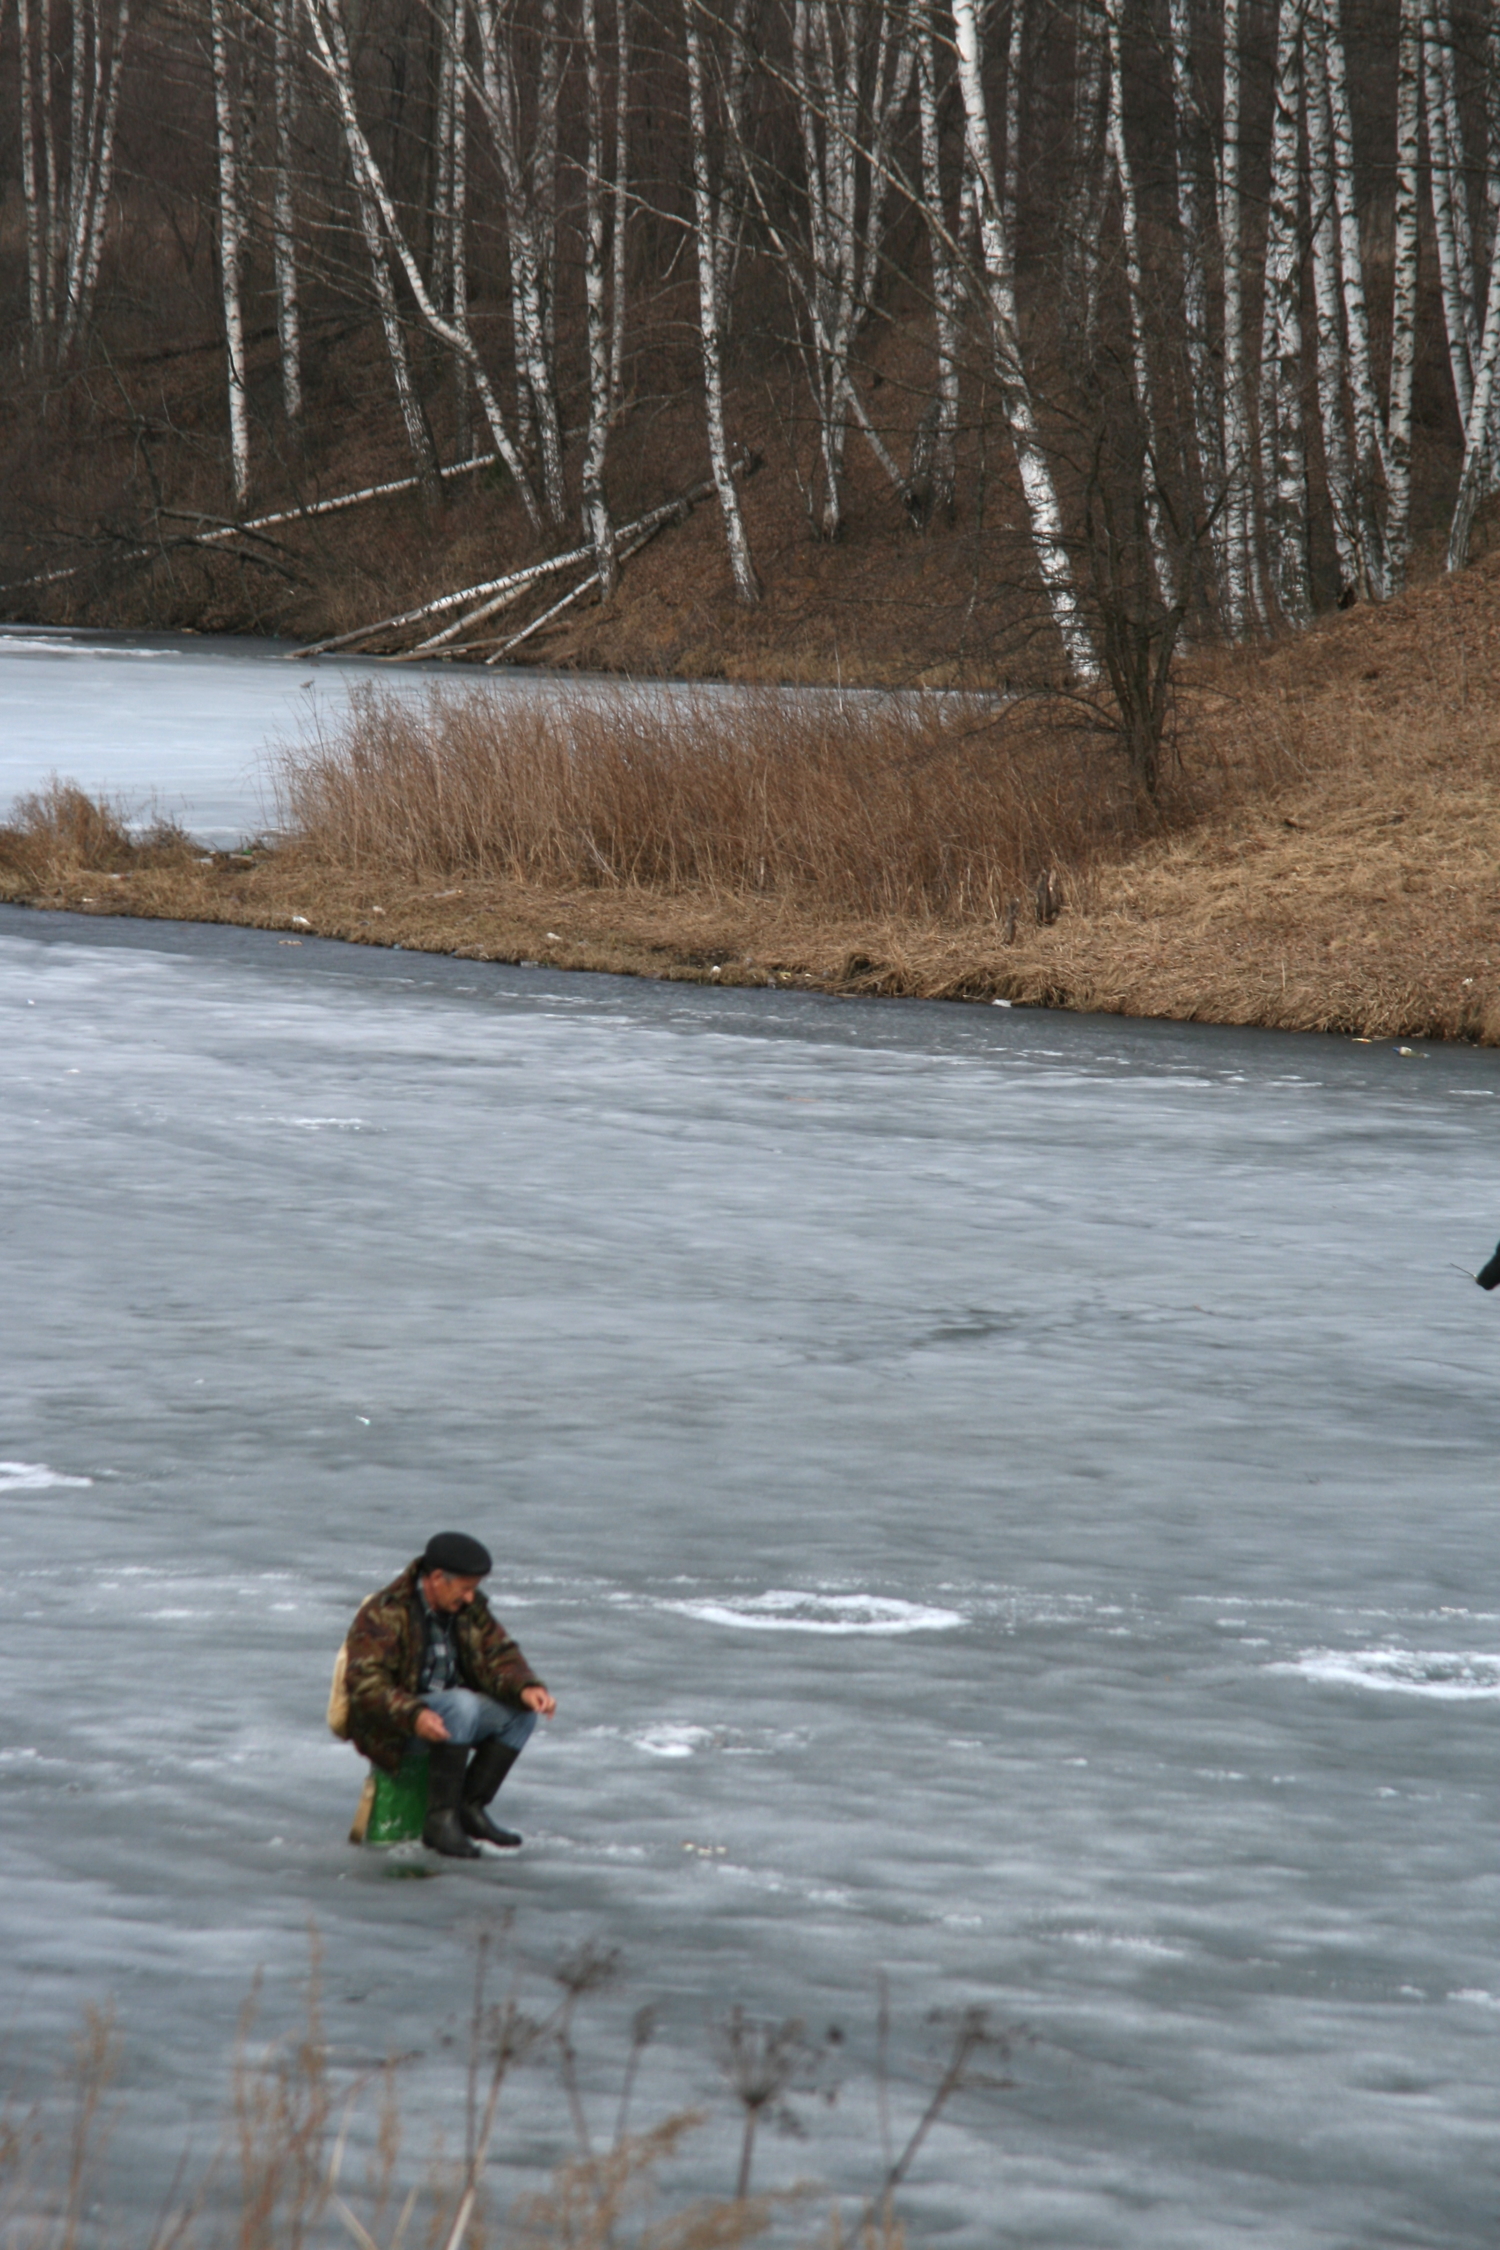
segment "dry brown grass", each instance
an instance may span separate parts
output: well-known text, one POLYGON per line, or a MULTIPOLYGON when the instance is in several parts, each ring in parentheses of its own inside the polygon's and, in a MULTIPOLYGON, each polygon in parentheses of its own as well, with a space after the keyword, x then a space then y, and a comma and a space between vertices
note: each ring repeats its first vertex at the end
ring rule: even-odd
POLYGON ((155 821, 138 833, 132 826, 125 806, 111 800, 91 797, 76 784, 54 776, 44 787, 15 799, 8 823, 0 827, 0 870, 35 886, 64 882, 89 873, 107 876, 130 870, 175 867, 202 857, 191 838, 173 821, 155 821))
POLYGON ((965 698, 792 695, 764 689, 667 701, 648 690, 541 701, 432 694, 423 704, 370 690, 328 732, 282 751, 275 774, 282 824, 311 859, 352 873, 415 883, 441 879, 798 902, 825 914, 967 921, 999 920, 1050 869, 1076 877, 1139 830, 1139 818, 1118 758, 1096 738, 1046 712, 965 698))
POLYGON ((483 958, 714 982, 1053 1005, 1187 1020, 1500 1043, 1500 557, 1380 612, 1354 612, 1276 648, 1192 662, 1178 708, 1183 771, 1154 833, 1119 794, 1102 745, 1045 739, 1039 708, 997 737, 955 711, 923 722, 852 719, 775 734, 776 696, 763 698, 745 766, 679 728, 667 745, 602 742, 584 758, 543 727, 483 750, 471 779, 494 819, 477 845, 442 794, 457 770, 426 756, 420 713, 406 738, 378 743, 380 833, 362 828, 349 759, 334 743, 306 803, 322 805, 317 851, 293 843, 269 857, 146 855, 111 869, 86 831, 49 814, 0 836, 0 896, 45 905, 239 923, 483 958), (1048 864, 1062 871, 1064 912, 1041 927, 1027 901, 1036 872, 1048 864), (1024 901, 1011 938, 1008 898, 1024 901))

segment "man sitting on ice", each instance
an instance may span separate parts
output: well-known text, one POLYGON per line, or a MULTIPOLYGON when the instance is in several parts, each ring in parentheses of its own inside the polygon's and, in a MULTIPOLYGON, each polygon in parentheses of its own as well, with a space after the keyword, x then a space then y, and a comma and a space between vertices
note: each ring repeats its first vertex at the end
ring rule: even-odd
POLYGON ((450 1857, 478 1858, 478 1839, 498 1846, 517 1847, 523 1839, 491 1821, 486 1810, 532 1732, 538 1716, 552 1717, 556 1703, 492 1613, 478 1587, 493 1566, 487 1549, 467 1534, 446 1531, 429 1540, 426 1550, 392 1584, 364 1601, 347 1638, 345 1675, 350 1737, 363 1756, 393 1774, 407 1760, 426 1755, 429 1774, 425 1845, 450 1857))

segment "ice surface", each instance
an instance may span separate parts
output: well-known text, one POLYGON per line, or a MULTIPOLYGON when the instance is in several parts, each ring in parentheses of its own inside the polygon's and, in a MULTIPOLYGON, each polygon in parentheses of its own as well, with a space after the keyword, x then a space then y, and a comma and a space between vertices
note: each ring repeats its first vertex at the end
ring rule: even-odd
POLYGON ((1308 1650, 1290 1668, 1310 1679, 1334 1685, 1423 1695, 1448 1700, 1500 1699, 1500 1656, 1397 1648, 1372 1648, 1360 1650, 1308 1650))
MULTIPOLYGON (((175 635, 144 645, 110 633, 0 626, 0 818, 11 799, 57 773, 95 793, 123 799, 136 817, 175 817, 208 844, 232 845, 272 824, 273 809, 261 758, 268 741, 295 737, 309 720, 337 712, 355 682, 377 677, 377 666, 359 660, 288 663, 280 647, 175 635)), ((431 681, 400 673, 393 683, 404 692, 424 692, 431 681)))
MULTIPOLYGON (((558 681, 533 670, 490 672, 432 662, 389 666, 361 657, 300 658, 293 644, 163 634, 148 642, 82 629, 0 626, 0 820, 12 799, 58 774, 95 793, 123 799, 135 819, 173 817, 208 845, 227 847, 274 826, 276 810, 263 755, 269 745, 297 740, 314 726, 336 717, 360 683, 420 699, 438 686, 447 694, 484 696, 499 705, 556 699, 558 681)), ((570 699, 625 693, 656 700, 734 694, 733 688, 650 682, 623 689, 620 682, 570 677, 564 691, 570 699)))
MULTIPOLYGON (((0 1988, 19 2086, 61 2057, 84 2002, 115 1996, 125 2059, 114 2178, 154 2215, 188 2132, 212 2147, 239 2003, 263 1964, 267 2029, 294 2021, 309 1920, 323 1933, 326 2030, 340 2070, 414 2051, 412 2135, 461 2117, 469 1946, 483 1919, 514 1908, 513 1949, 537 1970, 588 1937, 623 1948, 629 1984, 592 2006, 609 2048, 642 2000, 661 2002, 642 2111, 715 2091, 709 2025, 733 2003, 848 2031, 848 2090, 806 2144, 766 2143, 765 2178, 868 2179, 876 1977, 891 1978, 900 2114, 916 2103, 926 2012, 977 2001, 1036 2035, 1011 2058, 1012 2091, 965 2095, 924 2156, 908 2207, 917 2237, 959 2244, 1488 2248, 1493 2210, 1496 1304, 1460 1276, 1497 1233, 1492 1109, 1500 1057, 998 1011, 701 992, 209 930, 0 913, 0 1155, 5 1183, 0 1499, 0 1988), (344 1844, 359 1766, 322 1728, 330 1661, 354 1604, 445 1524, 472 1526, 498 1554, 494 1599, 561 1700, 504 1793, 525 1851, 413 1883, 344 1844)), ((555 2087, 524 2081, 501 2155, 516 2180, 569 2145, 555 2087)))

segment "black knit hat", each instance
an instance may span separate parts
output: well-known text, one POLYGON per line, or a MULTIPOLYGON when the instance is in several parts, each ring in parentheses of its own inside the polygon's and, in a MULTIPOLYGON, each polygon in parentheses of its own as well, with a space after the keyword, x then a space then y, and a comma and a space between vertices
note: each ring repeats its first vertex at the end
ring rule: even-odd
POLYGON ((439 1571, 458 1577, 485 1577, 492 1569, 492 1559, 488 1551, 479 1541, 464 1533, 450 1531, 437 1534, 430 1538, 422 1558, 422 1572, 439 1571))

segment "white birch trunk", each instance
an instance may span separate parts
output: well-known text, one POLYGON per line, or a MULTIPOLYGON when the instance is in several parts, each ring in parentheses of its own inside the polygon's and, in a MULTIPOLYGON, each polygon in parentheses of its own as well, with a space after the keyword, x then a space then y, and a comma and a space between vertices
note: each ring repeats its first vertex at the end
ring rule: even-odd
POLYGON ((81 263, 70 297, 71 327, 69 341, 75 341, 85 330, 91 316, 108 220, 108 201, 112 190, 117 138, 118 111, 130 17, 128 0, 118 0, 105 75, 102 84, 97 79, 99 44, 103 22, 103 8, 95 8, 96 60, 95 114, 98 128, 91 133, 91 150, 86 188, 86 217, 80 230, 81 263))
POLYGON ((480 51, 479 95, 495 152, 505 201, 511 283, 511 309, 521 443, 535 442, 548 514, 559 524, 566 514, 560 423, 548 336, 548 307, 558 103, 561 83, 561 56, 555 28, 545 34, 538 60, 518 71, 513 26, 504 0, 472 0, 480 51), (536 86, 536 115, 529 150, 525 147, 522 120, 522 86, 536 86))
MULTIPOLYGON (((880 0, 868 137, 868 191, 865 217, 857 238, 857 277, 855 287, 855 329, 860 330, 871 315, 883 268, 894 145, 909 98, 915 69, 914 10, 911 18, 880 0)), ((857 108, 859 80, 856 75, 853 128, 862 140, 857 108)))
POLYGON ((1024 80, 1025 0, 1012 0, 1005 87, 1005 159, 1001 203, 1002 222, 1008 239, 1014 244, 1018 225, 1024 80))
POLYGON ((303 0, 318 57, 333 94, 357 186, 368 245, 374 228, 373 266, 384 275, 392 322, 396 312, 383 250, 386 241, 400 263, 419 314, 427 330, 467 364, 496 449, 510 473, 534 529, 541 530, 541 518, 533 492, 468 324, 446 316, 435 306, 357 114, 349 48, 339 0, 303 0))
POLYGON ((79 344, 90 322, 109 217, 116 149, 120 91, 130 24, 128 0, 75 0, 66 66, 53 51, 50 0, 33 15, 31 0, 17 0, 19 127, 24 238, 26 247, 28 332, 22 355, 35 367, 64 363, 79 344), (67 162, 64 170, 56 116, 56 85, 61 70, 67 87, 67 162))
POLYGON ((806 294, 810 315, 811 344, 808 357, 819 427, 821 487, 808 495, 814 522, 822 539, 836 540, 842 525, 842 485, 847 422, 846 381, 856 302, 856 155, 858 123, 860 7, 846 15, 827 0, 793 0, 792 71, 802 148, 810 273, 806 294))
MULTIPOLYGON (((468 89, 464 57, 467 28, 464 0, 440 0, 436 21, 441 47, 438 72, 436 189, 432 219, 432 293, 435 303, 456 326, 467 331, 469 300, 467 253, 468 182, 467 112, 468 89)), ((467 361, 456 355, 452 358, 455 389, 455 446, 461 452, 470 445, 470 381, 467 361)))
POLYGON ((60 191, 55 104, 55 70, 52 43, 52 0, 40 0, 41 122, 46 218, 44 252, 44 323, 50 331, 56 320, 62 277, 63 211, 60 191))
POLYGON ((1323 20, 1315 12, 1306 27, 1306 122, 1315 318, 1315 366, 1326 480, 1342 594, 1367 591, 1352 476, 1350 436, 1344 397, 1345 342, 1343 328, 1343 297, 1333 173, 1332 136, 1323 20))
POLYGON ((558 117, 566 52, 558 27, 557 0, 539 0, 543 33, 536 77, 538 99, 531 169, 532 206, 536 216, 540 332, 538 371, 544 383, 544 398, 538 402, 544 489, 552 519, 559 524, 566 519, 562 430, 557 397, 556 358, 557 202, 559 130, 558 117))
POLYGON ((611 375, 607 305, 603 83, 598 24, 598 0, 581 0, 588 120, 588 141, 586 174, 585 273, 587 342, 589 373, 589 415, 582 475, 584 529, 593 547, 601 602, 608 602, 615 592, 618 570, 614 531, 603 483, 611 413, 611 375))
POLYGON ((616 70, 612 244, 612 273, 610 346, 610 414, 617 415, 623 402, 624 360, 628 282, 629 154, 629 105, 632 74, 631 43, 631 0, 616 0, 616 70))
POLYGON ((383 234, 377 204, 356 167, 354 171, 355 202, 398 405, 419 488, 429 509, 440 504, 441 486, 431 430, 414 384, 404 328, 398 309, 390 260, 383 234))
MULTIPOLYGON (((468 209, 469 205, 468 84, 464 63, 467 21, 463 0, 453 0, 450 14, 453 67, 451 126, 451 182, 448 247, 449 269, 448 317, 467 335, 469 329, 468 209)), ((470 409, 472 385, 468 362, 461 357, 455 359, 457 446, 461 452, 471 445, 470 409)))
POLYGON ((1304 0, 1279 0, 1261 352, 1261 449, 1271 579, 1278 608, 1288 624, 1304 626, 1311 614, 1307 543, 1306 470, 1302 406, 1301 231, 1299 192, 1299 125, 1301 105, 1304 0))
POLYGON ((278 339, 282 381, 283 414, 289 431, 300 440, 304 410, 294 174, 298 52, 296 37, 296 0, 276 0, 273 55, 274 99, 273 255, 278 339))
POLYGON ((1497 367, 1500 363, 1500 229, 1493 236, 1485 325, 1475 368, 1473 395, 1465 430, 1464 459, 1446 555, 1446 567, 1451 573, 1466 567, 1475 510, 1489 488, 1493 434, 1492 423, 1496 400, 1497 367))
POLYGON ((1385 534, 1388 589, 1394 596, 1405 584, 1410 541, 1412 415, 1418 300, 1420 228, 1420 90, 1422 65, 1421 0, 1402 0, 1397 75, 1396 169, 1393 226, 1393 308, 1388 410, 1386 431, 1387 503, 1385 534))
POLYGON ((1422 17, 1423 80, 1430 161, 1430 188, 1451 373, 1461 422, 1467 427, 1473 388, 1473 362, 1477 347, 1471 255, 1467 255, 1468 232, 1464 181, 1456 173, 1456 106, 1451 100, 1451 69, 1445 70, 1445 56, 1449 62, 1446 25, 1432 0, 1425 0, 1422 17))
MULTIPOLYGON (((709 141, 706 78, 699 14, 694 0, 684 0, 684 29, 688 84, 700 344, 704 377, 705 414, 711 472, 719 500, 736 594, 744 604, 759 601, 760 593, 731 466, 724 417, 722 367, 723 328, 721 296, 729 249, 726 239, 723 185, 715 185, 709 141)), ((743 7, 737 3, 731 37, 742 37, 743 7)), ((730 119, 732 138, 739 119, 730 119)))
POLYGON ((1354 137, 1339 0, 1322 0, 1322 34, 1325 54, 1344 317, 1344 333, 1354 438, 1353 474, 1364 594, 1369 600, 1384 601, 1390 592, 1382 517, 1382 490, 1386 476, 1386 448, 1374 373, 1354 153, 1354 137))
POLYGON ((1224 621, 1231 640, 1244 638, 1253 621, 1251 564, 1254 488, 1246 364, 1241 128, 1242 124, 1241 0, 1223 0, 1222 141, 1218 183, 1219 226, 1223 272, 1223 471, 1226 488, 1225 510, 1224 621))
POLYGON ((237 511, 247 504, 250 485, 249 424, 245 361, 243 298, 243 259, 245 226, 237 130, 239 106, 232 62, 228 16, 231 0, 211 0, 211 39, 218 179, 218 224, 222 315, 225 333, 232 492, 237 511))
POLYGON ((953 0, 955 40, 976 219, 993 337, 994 361, 1031 527, 1033 547, 1049 609, 1061 639, 1070 673, 1080 680, 1095 680, 1099 667, 1092 639, 1077 599, 1058 498, 1050 464, 1038 435, 1034 404, 1020 349, 1011 244, 1005 233, 993 165, 983 82, 982 52, 975 0, 953 0))
POLYGON ((1191 15, 1188 0, 1169 0, 1168 19, 1171 54, 1177 208, 1181 250, 1184 336, 1192 405, 1194 449, 1203 504, 1212 521, 1209 536, 1220 603, 1227 609, 1230 527, 1224 504, 1224 466, 1222 421, 1209 324, 1209 299, 1198 161, 1201 138, 1201 115, 1193 60, 1191 15))
POLYGON ((914 508, 923 522, 936 513, 949 514, 954 506, 959 392, 958 344, 962 283, 956 266, 943 182, 936 39, 933 28, 931 0, 921 0, 915 26, 922 193, 932 277, 936 378, 933 397, 919 422, 914 443, 910 483, 914 508))
MULTIPOLYGON (((38 367, 43 361, 46 318, 45 249, 42 206, 36 152, 36 89, 33 70, 30 0, 18 0, 18 49, 23 212, 27 257, 29 333, 27 356, 38 367)), ((44 51, 41 60, 41 78, 45 84, 49 62, 44 51)))
POLYGON ((1156 464, 1163 437, 1157 419, 1153 378, 1147 340, 1148 326, 1138 207, 1133 170, 1125 137, 1122 40, 1120 24, 1120 0, 1105 0, 1108 51, 1107 144, 1119 194, 1127 289, 1133 385, 1145 441, 1143 496, 1154 569, 1162 602, 1169 610, 1178 604, 1179 580, 1156 464))

